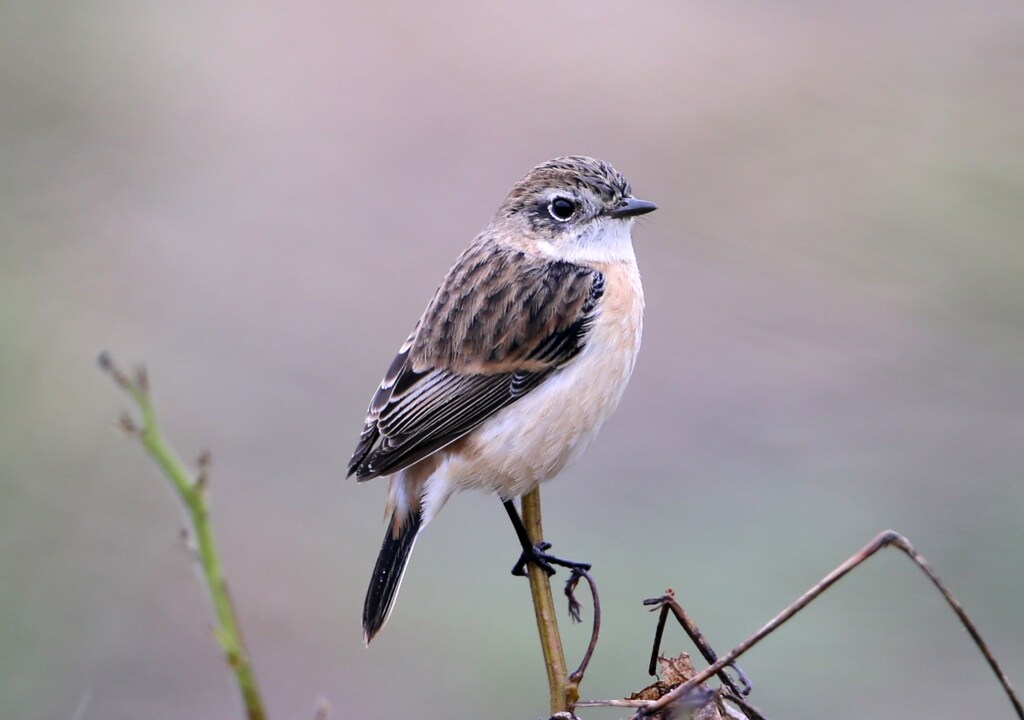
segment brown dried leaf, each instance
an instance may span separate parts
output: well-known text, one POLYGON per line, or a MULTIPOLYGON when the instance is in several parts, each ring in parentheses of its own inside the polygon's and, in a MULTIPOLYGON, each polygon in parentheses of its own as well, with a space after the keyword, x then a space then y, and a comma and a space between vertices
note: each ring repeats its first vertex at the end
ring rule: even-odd
MULTIPOLYGON (((673 658, 659 657, 663 679, 658 681, 631 695, 629 699, 634 700, 657 700, 679 685, 687 681, 695 675, 695 670, 689 655, 685 652, 673 658)), ((702 707, 694 711, 688 716, 680 714, 675 704, 668 707, 662 712, 652 716, 652 720, 684 720, 687 716, 693 720, 722 720, 723 716, 720 707, 720 700, 716 697, 702 707)))
POLYGON ((687 681, 694 676, 695 670, 689 655, 684 652, 674 658, 659 657, 659 662, 661 665, 661 673, 664 682, 674 687, 687 681))

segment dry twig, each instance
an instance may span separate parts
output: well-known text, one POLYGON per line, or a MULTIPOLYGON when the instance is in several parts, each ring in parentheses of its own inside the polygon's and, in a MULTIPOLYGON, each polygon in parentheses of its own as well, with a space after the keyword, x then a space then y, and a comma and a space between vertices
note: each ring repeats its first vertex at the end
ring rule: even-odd
MULTIPOLYGON (((542 568, 534 563, 527 563, 527 569, 549 685, 551 714, 567 712, 578 699, 578 684, 569 678, 557 622, 557 616, 548 577, 542 568)), ((522 496, 522 519, 531 543, 537 545, 543 541, 539 487, 522 496)))
POLYGON ((863 548, 835 569, 750 637, 724 656, 657 699, 603 700, 578 702, 575 707, 593 707, 604 706, 637 708, 629 720, 642 720, 655 717, 662 711, 685 697, 696 688, 731 665, 746 652, 786 622, 852 570, 886 547, 895 547, 908 556, 932 582, 953 610, 998 679, 1018 718, 1024 719, 1024 710, 1008 679, 975 626, 959 603, 923 556, 919 554, 905 537, 894 531, 890 530, 879 534, 863 548))

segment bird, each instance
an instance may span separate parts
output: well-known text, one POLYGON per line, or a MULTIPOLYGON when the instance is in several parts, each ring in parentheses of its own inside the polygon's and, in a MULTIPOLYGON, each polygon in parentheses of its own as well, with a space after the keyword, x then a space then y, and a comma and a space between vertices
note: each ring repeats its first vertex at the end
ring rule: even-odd
POLYGON ((459 256, 396 355, 371 400, 360 437, 346 469, 360 481, 388 476, 387 528, 364 603, 362 623, 367 646, 388 620, 416 540, 453 493, 470 488, 496 493, 508 513, 524 552, 512 572, 521 576, 528 561, 553 574, 553 564, 590 569, 588 565, 548 555, 549 543, 532 546, 513 501, 564 470, 589 444, 620 401, 635 366, 641 340, 644 297, 630 232, 636 218, 658 208, 633 196, 628 181, 607 162, 583 156, 562 156, 538 165, 515 183, 491 220, 459 256))

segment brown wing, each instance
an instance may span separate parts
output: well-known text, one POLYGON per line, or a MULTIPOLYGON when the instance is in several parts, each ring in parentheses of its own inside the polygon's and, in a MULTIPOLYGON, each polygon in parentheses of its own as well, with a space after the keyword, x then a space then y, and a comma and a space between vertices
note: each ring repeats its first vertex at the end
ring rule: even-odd
POLYGON ((361 480, 397 472, 462 437, 490 416, 522 397, 582 351, 593 313, 603 293, 603 276, 597 271, 569 263, 528 260, 523 254, 484 244, 469 248, 450 272, 429 305, 419 325, 400 350, 370 404, 366 423, 347 470, 361 480))

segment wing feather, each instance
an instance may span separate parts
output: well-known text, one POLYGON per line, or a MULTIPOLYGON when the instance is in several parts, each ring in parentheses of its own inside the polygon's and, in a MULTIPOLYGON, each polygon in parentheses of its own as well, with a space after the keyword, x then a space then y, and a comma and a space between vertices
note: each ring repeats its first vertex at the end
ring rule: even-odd
POLYGON ((604 290, 604 278, 598 271, 571 263, 529 259, 522 253, 483 242, 468 249, 452 269, 427 308, 420 323, 398 353, 371 402, 365 426, 347 469, 361 480, 397 472, 461 438, 493 414, 527 394, 551 374, 570 361, 582 350, 596 308, 604 290))

